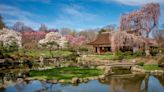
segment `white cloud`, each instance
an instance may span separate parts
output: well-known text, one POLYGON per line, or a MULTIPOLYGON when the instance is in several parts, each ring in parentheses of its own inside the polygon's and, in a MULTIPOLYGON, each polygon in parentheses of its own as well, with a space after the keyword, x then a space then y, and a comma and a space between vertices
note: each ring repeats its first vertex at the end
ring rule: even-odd
POLYGON ((79 25, 88 24, 92 25, 93 24, 95 23, 95 19, 99 19, 99 16, 96 14, 92 14, 94 13, 87 12, 85 8, 79 5, 69 5, 71 6, 66 6, 62 7, 61 11, 62 9, 62 11, 58 16, 57 20, 54 22, 54 25, 59 26, 63 25, 61 26, 66 27, 79 27, 79 25))
POLYGON ((8 5, 0 4, 0 13, 4 18, 6 23, 10 26, 12 26, 15 22, 20 21, 25 23, 25 24, 34 28, 40 24, 36 22, 29 18, 32 18, 37 17, 37 18, 41 17, 37 15, 27 11, 24 11, 20 9, 17 7, 12 6, 8 5))
POLYGON ((151 2, 156 3, 164 3, 164 0, 113 0, 113 1, 119 2, 126 5, 133 5, 131 6, 141 5, 149 3, 153 3, 151 2))
POLYGON ((90 0, 93 1, 99 2, 108 3, 116 2, 126 5, 135 6, 142 5, 148 3, 154 2, 155 3, 161 3, 159 4, 163 3, 164 5, 164 0, 90 0))

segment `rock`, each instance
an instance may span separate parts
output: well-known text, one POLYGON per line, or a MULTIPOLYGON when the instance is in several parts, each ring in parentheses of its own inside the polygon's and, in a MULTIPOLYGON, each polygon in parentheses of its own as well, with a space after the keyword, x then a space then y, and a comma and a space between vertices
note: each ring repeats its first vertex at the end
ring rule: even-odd
POLYGON ((77 77, 73 78, 72 77, 71 83, 76 84, 79 82, 79 78, 75 78, 77 77))
POLYGON ((86 82, 84 83, 88 82, 88 78, 83 78, 83 82, 86 82))
POLYGON ((105 66, 98 66, 95 68, 99 69, 103 69, 103 70, 107 67, 105 66))
POLYGON ((65 80, 61 79, 60 81, 59 79, 59 83, 65 83, 65 80))
POLYGON ((83 78, 80 78, 79 81, 80 83, 84 82, 83 78))
POLYGON ((89 80, 94 80, 94 77, 88 77, 89 80))
POLYGON ((99 79, 104 79, 105 77, 105 75, 101 75, 100 74, 99 79))
POLYGON ((51 80, 51 83, 55 84, 59 81, 56 80, 51 80))
POLYGON ((108 75, 112 74, 112 70, 111 67, 106 67, 105 70, 104 74, 107 76, 108 75))

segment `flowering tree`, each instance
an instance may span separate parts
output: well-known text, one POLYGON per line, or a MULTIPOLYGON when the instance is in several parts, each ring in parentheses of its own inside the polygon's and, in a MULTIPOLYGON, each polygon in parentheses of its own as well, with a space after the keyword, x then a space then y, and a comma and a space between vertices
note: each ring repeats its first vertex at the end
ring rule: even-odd
POLYGON ((160 13, 160 5, 156 3, 150 3, 148 4, 147 4, 139 10, 131 13, 127 14, 121 16, 120 26, 120 30, 122 31, 125 30, 136 31, 140 34, 141 34, 145 33, 145 37, 149 38, 148 37, 149 33, 153 30, 157 31, 158 27, 158 21, 160 13))
POLYGON ((125 47, 133 48, 134 47, 141 48, 139 47, 144 47, 144 45, 146 45, 145 39, 144 41, 143 38, 140 36, 136 36, 132 34, 129 34, 125 31, 117 31, 119 32, 115 32, 111 33, 113 34, 111 38, 111 45, 112 51, 116 51, 121 49, 125 47))
POLYGON ((7 48, 5 49, 10 49, 12 47, 16 49, 17 48, 21 48, 22 46, 21 42, 22 38, 20 33, 13 30, 8 30, 10 29, 3 28, 3 30, 0 30, 0 41, 2 46, 3 44, 3 47, 7 48))
POLYGON ((50 32, 46 34, 45 39, 43 39, 39 41, 39 45, 43 47, 49 48, 50 53, 52 56, 53 58, 52 50, 55 49, 64 48, 66 43, 67 43, 66 39, 63 37, 57 32, 50 32))
POLYGON ((22 32, 22 43, 24 48, 29 49, 36 48, 39 40, 43 39, 47 33, 43 31, 39 31, 39 32, 33 30, 30 30, 22 32))
POLYGON ((85 41, 86 40, 84 36, 75 37, 71 35, 67 35, 65 36, 67 40, 71 45, 78 46, 78 47, 82 45, 85 41))

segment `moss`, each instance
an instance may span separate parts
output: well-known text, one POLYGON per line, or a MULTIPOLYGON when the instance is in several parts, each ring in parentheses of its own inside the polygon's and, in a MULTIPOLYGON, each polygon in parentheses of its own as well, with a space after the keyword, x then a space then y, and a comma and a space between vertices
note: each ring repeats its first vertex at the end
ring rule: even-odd
POLYGON ((43 76, 47 79, 58 79, 56 80, 65 79, 67 80, 68 79, 72 79, 74 77, 85 78, 83 77, 97 76, 103 74, 103 71, 99 69, 91 69, 87 68, 71 67, 66 67, 62 68, 59 68, 51 69, 40 71, 34 70, 30 71, 30 76, 32 77, 36 77, 40 76, 39 77, 43 76))

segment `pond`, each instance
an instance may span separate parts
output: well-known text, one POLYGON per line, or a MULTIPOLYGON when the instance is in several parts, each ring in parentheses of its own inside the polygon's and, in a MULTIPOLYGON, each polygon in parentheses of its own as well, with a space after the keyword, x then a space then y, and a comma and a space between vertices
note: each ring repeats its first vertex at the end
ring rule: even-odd
MULTIPOLYGON (((62 83, 53 84, 46 81, 32 80, 30 81, 24 80, 21 78, 17 78, 16 75, 15 75, 11 73, 7 73, 9 74, 5 74, 5 78, 6 82, 2 81, 2 76, 0 80, 0 85, 5 85, 5 88, 0 88, 0 92, 164 92, 164 76, 145 75, 138 75, 130 76, 129 74, 121 75, 113 75, 101 80, 92 80, 85 83, 81 83, 76 85, 70 84, 60 84, 62 83)), ((21 72, 23 71, 18 71, 21 72)))

